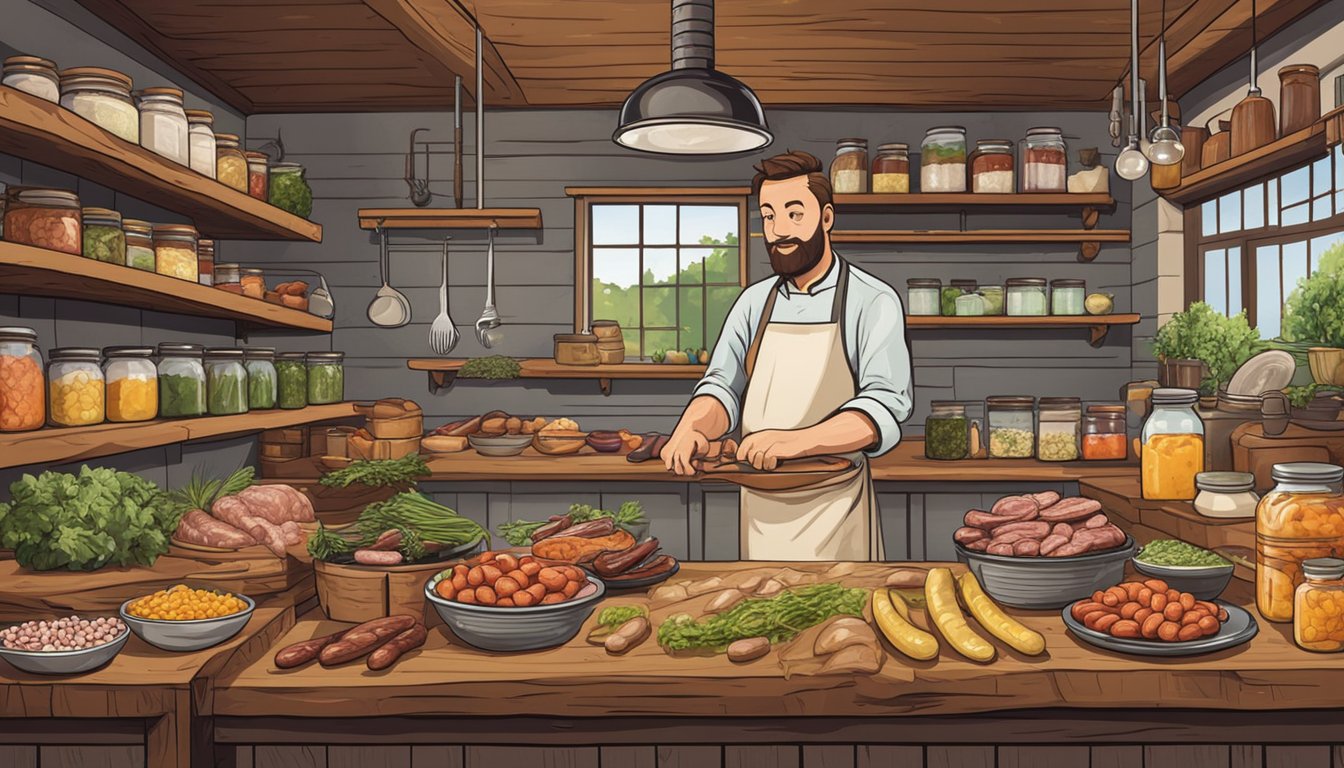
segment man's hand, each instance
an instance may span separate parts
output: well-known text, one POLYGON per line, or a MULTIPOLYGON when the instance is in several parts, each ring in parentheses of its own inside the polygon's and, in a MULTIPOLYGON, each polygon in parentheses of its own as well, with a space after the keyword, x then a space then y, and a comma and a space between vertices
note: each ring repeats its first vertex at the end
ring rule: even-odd
POLYGON ((738 461, 749 463, 757 470, 770 471, 776 469, 780 461, 798 458, 808 455, 815 446, 809 444, 805 438, 800 439, 801 431, 777 430, 763 430, 746 436, 738 448, 737 457, 738 461))
POLYGON ((668 471, 685 476, 693 475, 696 471, 693 460, 706 454, 709 446, 709 438, 701 432, 683 423, 672 434, 660 454, 668 471))

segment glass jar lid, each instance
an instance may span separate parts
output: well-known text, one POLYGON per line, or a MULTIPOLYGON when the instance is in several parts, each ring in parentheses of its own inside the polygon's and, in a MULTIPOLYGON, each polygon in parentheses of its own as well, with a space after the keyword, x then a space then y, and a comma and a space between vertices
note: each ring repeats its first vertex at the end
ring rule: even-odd
POLYGON ((279 360, 286 360, 299 362, 303 362, 308 354, 304 352, 284 352, 282 353, 277 353, 275 357, 279 360))
POLYGON ((1046 279, 1040 278, 1029 277, 1027 278, 1011 278, 1006 280, 1005 283, 1009 288, 1016 287, 1044 287, 1047 283, 1046 279))
POLYGON ((1196 487, 1200 490, 1221 493, 1241 493, 1250 491, 1254 488, 1255 478, 1253 473, 1225 471, 1198 472, 1195 477, 1196 487))
POLYGON ((908 143, 886 143, 878 145, 877 150, 878 154, 886 154, 891 153, 895 154, 908 153, 908 143))
POLYGON ((103 349, 103 356, 108 359, 121 358, 150 358, 156 353, 153 347, 127 346, 110 346, 103 349))
POLYGON ((308 362, 313 363, 337 363, 342 361, 344 357, 344 352, 309 352, 306 356, 308 362))
POLYGON ((36 343, 37 339, 37 333, 34 329, 27 327, 11 326, 0 327, 0 341, 20 341, 36 343))
POLYGON ((1318 580, 1338 580, 1344 577, 1344 559, 1325 557, 1327 558, 1310 558, 1302 561, 1304 578, 1318 580))
POLYGON ((991 396, 986 399, 987 406, 991 408, 1002 410, 1031 410, 1035 404, 1035 398, 1030 396, 991 396))
POLYGON ((161 357, 200 357, 204 352, 204 346, 197 344, 170 342, 166 342, 158 344, 158 352, 161 357))
POLYGON ((1085 280, 1081 279, 1067 278, 1055 279, 1050 281, 1051 288, 1085 288, 1085 280))
POLYGON ((1303 481, 1310 481, 1326 483, 1337 483, 1344 479, 1344 468, 1333 464, 1310 462, 1293 462, 1273 465, 1271 475, 1273 480, 1286 482, 1303 481))
POLYGON ((941 288, 941 280, 933 278, 911 278, 907 280, 907 287, 913 289, 937 289, 941 288))
POLYGON ((82 85, 109 85, 125 91, 128 95, 133 85, 133 81, 130 76, 115 70, 97 67, 75 67, 63 70, 59 73, 62 89, 78 87, 82 85))
POLYGON ((204 349, 204 356, 208 359, 236 359, 241 360, 245 354, 243 348, 212 348, 204 349))
POLYGON ((84 361, 99 362, 101 358, 101 351, 97 348, 65 347, 49 349, 49 357, 52 362, 63 361, 84 361))
POLYGON ((68 190, 28 187, 11 187, 8 191, 16 201, 27 205, 70 208, 80 208, 78 194, 68 190))
POLYGON ((274 347, 247 347, 243 349, 245 359, 252 360, 269 360, 274 359, 276 355, 276 351, 274 347))
POLYGON ((1152 400, 1154 405, 1191 405, 1198 402, 1199 396, 1197 390, 1192 389, 1164 387, 1166 388, 1157 388, 1152 391, 1152 400))
POLYGON ((188 119, 189 124, 201 124, 209 126, 213 126, 214 119, 213 114, 209 110, 187 109, 185 113, 188 119))
POLYGON ((104 208, 92 207, 86 207, 82 209, 82 217, 84 225, 99 225, 120 227, 122 224, 122 217, 120 213, 114 210, 104 208))

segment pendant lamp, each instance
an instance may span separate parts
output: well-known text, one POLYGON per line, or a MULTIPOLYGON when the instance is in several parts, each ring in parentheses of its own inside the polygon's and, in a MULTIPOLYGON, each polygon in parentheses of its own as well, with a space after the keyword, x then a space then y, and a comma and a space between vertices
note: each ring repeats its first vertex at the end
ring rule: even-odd
POLYGON ((613 142, 640 151, 663 154, 700 155, 730 154, 761 149, 773 141, 761 104, 748 86, 714 68, 714 0, 672 0, 672 70, 645 81, 628 96, 620 110, 619 125, 613 136, 613 142))
POLYGON ((1143 177, 1149 170, 1149 160, 1139 147, 1139 137, 1141 130, 1140 86, 1138 37, 1139 31, 1138 0, 1131 0, 1131 114, 1126 145, 1117 158, 1115 165, 1116 172, 1123 179, 1133 181, 1143 177))
POLYGON ((1234 157, 1275 141, 1277 128, 1273 103, 1261 95, 1261 91, 1258 87, 1258 63, 1257 58, 1258 36, 1256 0, 1251 0, 1252 13, 1251 18, 1252 42, 1249 55, 1250 67, 1250 80, 1247 94, 1233 109, 1231 119, 1231 153, 1234 157))
POLYGON ((1181 141, 1180 134, 1171 126, 1167 90, 1167 66, 1165 42, 1166 0, 1163 0, 1161 20, 1162 28, 1160 33, 1158 54, 1159 60, 1159 96, 1161 103, 1161 124, 1155 127, 1150 137, 1150 143, 1145 150, 1146 155, 1153 165, 1167 166, 1180 163, 1184 157, 1185 149, 1181 141))

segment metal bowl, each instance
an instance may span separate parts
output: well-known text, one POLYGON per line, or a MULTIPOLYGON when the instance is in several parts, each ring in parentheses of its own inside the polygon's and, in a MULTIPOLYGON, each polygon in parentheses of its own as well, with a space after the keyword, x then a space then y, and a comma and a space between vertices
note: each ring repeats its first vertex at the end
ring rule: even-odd
POLYGON ((575 637, 606 591, 605 584, 589 575, 588 584, 574 598, 563 603, 525 607, 499 607, 460 603, 443 599, 435 591, 435 587, 445 574, 439 573, 426 584, 425 595, 442 619, 459 639, 482 650, 501 652, 514 652, 544 649, 561 645, 575 637))
POLYGON ((160 620, 139 618, 128 614, 127 607, 140 597, 124 601, 119 610, 120 617, 136 635, 149 644, 164 650, 176 652, 187 652, 201 650, 223 643, 239 633, 248 622, 256 607, 255 600, 238 593, 230 593, 247 603, 246 610, 226 616, 196 620, 160 620))
POLYGON ((516 456, 533 443, 533 435, 493 435, 473 434, 468 436, 468 443, 482 456, 499 457, 516 456))
POLYGON ((1135 552, 1135 541, 1127 535, 1124 543, 1117 548, 1070 557, 1020 557, 993 555, 969 550, 957 543, 953 543, 959 560, 967 565, 989 596, 999 603, 1012 607, 1031 609, 1060 608, 1078 599, 1122 582, 1125 564, 1135 552))
POLYGON ((122 649, 130 636, 130 631, 124 631, 115 639, 110 642, 90 648, 68 651, 28 651, 0 647, 0 656, 16 668, 33 674, 54 675, 72 675, 91 671, 102 667, 111 661, 122 649))
POLYGON ((1136 556, 1132 561, 1135 570, 1149 577, 1164 580, 1170 587, 1179 591, 1192 593, 1198 600, 1213 600, 1225 590, 1233 575, 1236 566, 1230 563, 1224 566, 1177 566, 1157 565, 1141 561, 1136 556))

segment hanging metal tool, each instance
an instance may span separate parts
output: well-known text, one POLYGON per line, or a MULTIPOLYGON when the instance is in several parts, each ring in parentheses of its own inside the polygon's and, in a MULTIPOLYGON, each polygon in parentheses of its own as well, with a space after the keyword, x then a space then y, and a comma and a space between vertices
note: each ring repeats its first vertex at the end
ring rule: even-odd
POLYGON ((460 75, 455 75, 454 123, 454 166, 453 191, 455 207, 461 209, 463 202, 463 155, 462 142, 463 138, 462 117, 462 79, 460 75))
POLYGON ((429 187, 429 159, 430 151, 427 143, 425 152, 426 160, 426 174, 424 180, 417 177, 415 166, 416 141, 419 134, 430 129, 424 128, 415 128, 410 135, 409 146, 405 161, 405 180, 409 188, 409 200, 415 207, 425 207, 431 202, 432 196, 429 187))

